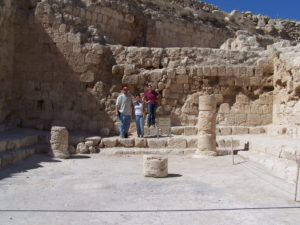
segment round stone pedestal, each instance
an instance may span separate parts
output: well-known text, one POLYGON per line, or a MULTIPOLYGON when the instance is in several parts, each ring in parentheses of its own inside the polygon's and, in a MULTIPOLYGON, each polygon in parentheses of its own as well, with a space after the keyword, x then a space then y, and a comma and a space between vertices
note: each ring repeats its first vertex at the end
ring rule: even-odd
POLYGON ((162 156, 148 155, 144 155, 143 158, 143 173, 145 177, 163 178, 168 176, 168 160, 167 158, 162 156))
POLYGON ((68 141, 69 135, 68 130, 64 127, 55 126, 51 128, 51 138, 50 142, 51 146, 51 151, 50 155, 56 158, 58 158, 65 159, 70 157, 70 154, 68 148, 68 141))

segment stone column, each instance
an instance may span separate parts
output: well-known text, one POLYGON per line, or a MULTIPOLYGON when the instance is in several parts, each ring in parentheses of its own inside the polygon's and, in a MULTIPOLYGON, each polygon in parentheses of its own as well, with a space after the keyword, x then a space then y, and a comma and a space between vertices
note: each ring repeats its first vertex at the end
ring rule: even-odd
POLYGON ((70 157, 70 154, 68 150, 68 141, 69 135, 68 130, 64 127, 55 126, 51 128, 51 138, 50 142, 51 146, 51 151, 50 155, 56 158, 58 158, 65 159, 70 157))
POLYGON ((198 148, 195 154, 195 158, 200 158, 212 156, 216 156, 216 104, 216 100, 214 96, 212 95, 205 95, 199 97, 199 108, 198 125, 197 123, 198 131, 198 148))

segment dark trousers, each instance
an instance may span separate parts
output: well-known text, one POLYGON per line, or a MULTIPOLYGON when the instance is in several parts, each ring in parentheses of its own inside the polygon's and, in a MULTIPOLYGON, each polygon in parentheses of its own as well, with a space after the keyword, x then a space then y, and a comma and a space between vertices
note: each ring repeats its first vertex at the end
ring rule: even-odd
POLYGON ((149 128, 151 125, 155 125, 155 116, 156 112, 157 104, 153 104, 149 103, 148 106, 148 117, 147 124, 149 128))

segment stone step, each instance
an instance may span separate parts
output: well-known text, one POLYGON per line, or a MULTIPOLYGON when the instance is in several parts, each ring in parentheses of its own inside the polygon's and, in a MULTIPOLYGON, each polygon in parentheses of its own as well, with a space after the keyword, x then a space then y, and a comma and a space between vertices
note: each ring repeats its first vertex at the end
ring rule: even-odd
MULTIPOLYGON (((300 148, 299 150, 300 143, 300 139, 295 138, 281 137, 277 137, 266 135, 237 135, 235 136, 230 136, 226 137, 229 139, 233 138, 234 140, 240 142, 242 146, 244 142, 246 146, 248 142, 249 151, 265 153, 266 154, 272 156, 276 158, 281 158, 290 160, 295 161, 297 156, 300 156, 300 148)), ((220 138, 218 138, 219 142, 218 143, 222 140, 221 136, 220 138)))
POLYGON ((33 147, 27 147, 29 148, 24 148, 16 149, 5 152, 1 152, 0 155, 0 168, 3 168, 9 165, 11 165, 23 160, 24 159, 34 154, 35 152, 35 148, 33 147))
POLYGON ((102 148, 124 147, 131 148, 152 148, 156 149, 163 148, 183 148, 181 149, 190 148, 196 148, 198 139, 197 136, 191 137, 178 136, 176 137, 161 137, 157 138, 153 137, 149 138, 136 138, 132 137, 124 139, 117 137, 104 138, 102 139, 100 144, 102 148))
POLYGON ((280 158, 275 157, 271 155, 265 153, 252 151, 241 151, 237 153, 242 157, 248 159, 248 160, 256 162, 262 165, 266 168, 274 175, 285 180, 290 183, 295 183, 297 171, 298 168, 296 162, 291 160, 280 158))
POLYGON ((5 152, 10 151, 16 149, 28 147, 38 143, 39 137, 38 135, 31 135, 33 136, 17 137, 13 137, 7 138, 0 140, 0 152, 5 152))
POLYGON ((175 148, 169 149, 165 148, 161 149, 149 148, 129 148, 119 147, 116 147, 112 148, 105 148, 101 149, 100 154, 103 155, 141 155, 146 154, 165 155, 188 155, 193 154, 195 153, 197 149, 195 148, 188 148, 182 149, 175 148))
POLYGON ((22 160, 36 152, 41 152, 45 149, 45 144, 47 141, 47 137, 46 139, 47 132, 37 130, 27 129, 15 129, 7 131, 0 133, 0 168, 10 165, 22 160))

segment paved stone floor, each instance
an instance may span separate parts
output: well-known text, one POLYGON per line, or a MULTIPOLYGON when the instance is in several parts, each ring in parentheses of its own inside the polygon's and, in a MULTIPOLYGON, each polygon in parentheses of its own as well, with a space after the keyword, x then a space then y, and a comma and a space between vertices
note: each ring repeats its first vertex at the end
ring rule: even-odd
POLYGON ((139 224, 176 224, 235 225, 239 224, 248 225, 298 225, 300 220, 300 204, 293 201, 294 186, 272 176, 256 164, 237 158, 237 165, 231 165, 231 159, 227 156, 210 159, 196 159, 180 156, 169 156, 169 177, 162 179, 146 178, 142 176, 142 156, 105 156, 99 155, 78 156, 64 161, 53 160, 41 155, 36 155, 19 164, 0 171, 0 225, 7 225, 13 224, 20 225, 60 225, 139 224))

